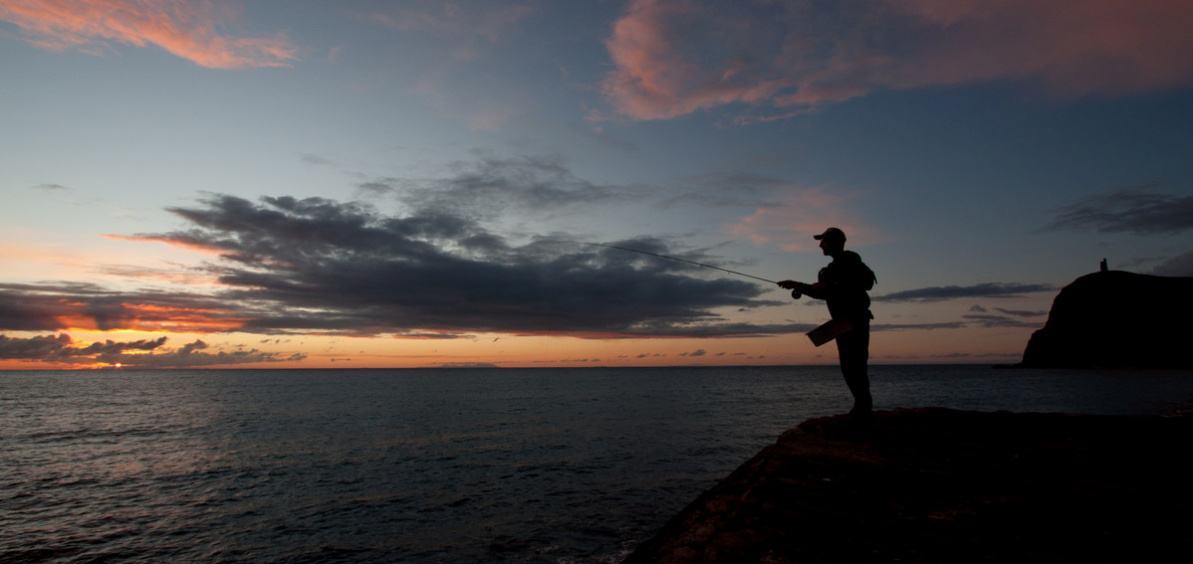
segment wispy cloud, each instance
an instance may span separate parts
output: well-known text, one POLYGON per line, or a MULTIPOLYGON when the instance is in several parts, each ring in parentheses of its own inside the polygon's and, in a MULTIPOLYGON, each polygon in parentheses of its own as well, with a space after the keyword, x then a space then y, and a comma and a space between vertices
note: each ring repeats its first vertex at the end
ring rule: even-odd
POLYGON ((1049 314, 1047 311, 1030 310, 1012 310, 1004 308, 993 308, 997 311, 1005 315, 1024 318, 1030 318, 1043 317, 1049 314))
POLYGON ((973 323, 985 328, 1037 328, 1041 326, 1041 323, 1035 322, 1028 322, 1005 316, 986 314, 968 314, 961 316, 968 322, 973 323))
POLYGON ((738 207, 755 207, 762 193, 777 190, 782 190, 790 187, 790 183, 779 178, 766 176, 748 172, 714 172, 682 176, 678 182, 686 188, 673 195, 664 197, 657 205, 666 208, 678 205, 691 204, 711 208, 738 207))
POLYGON ((829 226, 836 226, 846 232, 851 244, 864 244, 875 241, 876 236, 848 210, 846 203, 851 196, 818 188, 792 191, 780 199, 767 203, 728 227, 729 232, 737 237, 746 238, 758 245, 774 245, 791 252, 814 250, 819 243, 813 239, 813 235, 821 233, 829 226))
POLYGON ((302 153, 298 156, 302 162, 312 165, 319 166, 334 166, 335 162, 331 159, 325 156, 316 154, 306 153, 302 153))
POLYGON ((1189 251, 1171 258, 1163 262, 1154 269, 1153 274, 1163 276, 1186 277, 1193 277, 1193 251, 1189 251))
POLYGON ((532 94, 523 83, 507 73, 494 70, 491 54, 496 46, 518 31, 521 24, 537 12, 530 2, 489 2, 473 0, 443 1, 421 0, 412 2, 394 3, 361 15, 366 20, 379 24, 404 36, 418 36, 417 48, 425 51, 424 62, 429 64, 429 69, 419 72, 414 90, 420 94, 438 111, 448 117, 465 121, 471 129, 478 131, 497 130, 509 123, 535 111, 532 94))
POLYGON ((18 26, 32 44, 51 50, 77 49, 95 55, 111 48, 110 42, 142 47, 153 45, 204 67, 220 69, 237 69, 286 66, 297 60, 297 47, 281 34, 265 37, 234 37, 220 32, 221 25, 236 20, 237 13, 226 5, 216 6, 209 2, 194 2, 186 0, 162 0, 151 2, 124 0, 5 0, 0 3, 0 18, 18 26))
POLYGON ((923 302, 942 301, 956 299, 983 298, 1009 298, 1020 297, 1026 294, 1041 292, 1048 292, 1056 290, 1053 286, 1044 284, 1003 283, 985 283, 969 286, 952 286, 930 287, 909 290, 874 296, 872 300, 878 302, 898 302, 902 301, 923 302))
POLYGON ((801 110, 862 96, 879 89, 900 89, 1006 80, 1033 81, 1057 96, 1118 95, 1158 90, 1193 82, 1193 60, 1184 54, 1193 51, 1193 6, 1186 2, 1163 0, 1088 0, 1080 2, 1041 2, 1034 0, 851 0, 818 3, 751 1, 729 3, 710 0, 632 0, 605 43, 616 68, 604 79, 604 92, 618 113, 637 120, 666 119, 728 104, 750 105, 763 114, 742 116, 745 122, 797 115, 801 110))
POLYGON ((1173 234, 1193 229, 1193 196, 1179 196, 1155 192, 1157 184, 1149 183, 1137 187, 1121 189, 1091 196, 1057 210, 1054 219, 1043 229, 1048 230, 1073 229, 1089 229, 1103 233, 1173 234))
POLYGON ((524 20, 534 13, 533 6, 524 2, 503 2, 499 3, 468 1, 447 1, 425 0, 404 3, 366 14, 366 18, 394 30, 405 33, 426 33, 453 39, 457 43, 452 53, 459 59, 472 59, 478 57, 482 51, 481 45, 497 42, 524 20))
POLYGON ((961 329, 966 325, 962 322, 939 322, 935 323, 890 324, 880 323, 871 324, 871 330, 876 332, 883 331, 934 330, 961 329))
POLYGON ((506 211, 532 211, 537 214, 554 212, 578 206, 629 200, 632 196, 625 189, 593 183, 575 176, 561 158, 548 156, 503 157, 479 153, 474 160, 451 162, 444 176, 433 178, 412 178, 392 177, 374 178, 357 184, 361 191, 373 196, 390 195, 414 209, 470 217, 492 217, 506 211))
POLYGON ((112 290, 92 283, 44 282, 37 284, 0 284, 0 330, 47 331, 79 329, 104 331, 130 329, 145 331, 194 332, 204 333, 232 330, 247 322, 247 314, 231 309, 233 305, 204 294, 155 290, 132 292, 112 290))

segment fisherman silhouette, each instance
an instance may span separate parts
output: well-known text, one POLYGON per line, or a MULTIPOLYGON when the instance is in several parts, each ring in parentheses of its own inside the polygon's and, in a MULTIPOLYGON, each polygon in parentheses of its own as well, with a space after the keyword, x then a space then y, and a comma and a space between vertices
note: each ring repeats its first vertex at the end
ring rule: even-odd
POLYGON ((849 415, 861 419, 869 419, 873 408, 868 375, 868 357, 870 321, 874 317, 869 309, 870 301, 867 291, 876 283, 874 273, 864 264, 858 254, 843 249, 847 238, 841 229, 832 226, 813 238, 819 241, 823 254, 834 259, 818 272, 818 282, 809 284, 788 280, 776 282, 781 288, 792 290, 793 297, 799 299, 801 293, 813 298, 825 300, 835 329, 840 366, 846 383, 855 401, 849 415))

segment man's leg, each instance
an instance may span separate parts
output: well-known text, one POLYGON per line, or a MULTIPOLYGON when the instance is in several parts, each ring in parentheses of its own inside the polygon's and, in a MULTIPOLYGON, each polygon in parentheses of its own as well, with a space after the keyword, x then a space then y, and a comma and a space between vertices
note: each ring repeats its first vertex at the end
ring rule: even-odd
POLYGON ((868 360, 869 328, 868 324, 856 324, 852 329, 841 335, 837 339, 837 343, 841 368, 846 383, 854 398, 854 406, 850 414, 861 415, 869 415, 872 409, 872 400, 868 375, 868 360))

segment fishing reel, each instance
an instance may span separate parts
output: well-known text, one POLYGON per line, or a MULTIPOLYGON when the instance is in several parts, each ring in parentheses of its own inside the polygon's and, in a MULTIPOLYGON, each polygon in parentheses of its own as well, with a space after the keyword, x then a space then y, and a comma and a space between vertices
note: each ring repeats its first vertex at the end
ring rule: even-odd
POLYGON ((797 288, 796 290, 792 290, 791 294, 792 298, 797 300, 802 298, 802 294, 797 288))

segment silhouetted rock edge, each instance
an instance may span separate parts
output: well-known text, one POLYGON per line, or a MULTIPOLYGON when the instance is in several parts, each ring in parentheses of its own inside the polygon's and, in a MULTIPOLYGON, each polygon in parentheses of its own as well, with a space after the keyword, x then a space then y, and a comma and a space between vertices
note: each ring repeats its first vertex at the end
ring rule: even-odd
POLYGON ((1020 366, 1044 368, 1193 368, 1193 355, 1189 354, 1189 343, 1193 341, 1193 278, 1151 276, 1120 271, 1103 271, 1080 277, 1061 290, 1053 302, 1045 327, 1034 332, 1026 346, 1020 366))
POLYGON ((877 412, 873 429, 856 426, 845 416, 811 419, 785 434, 671 519, 657 535, 640 546, 625 562, 939 562, 1146 561, 1190 553, 1193 534, 1182 516, 1193 501, 1188 445, 1193 418, 1137 417, 958 411, 938 407, 877 412))

